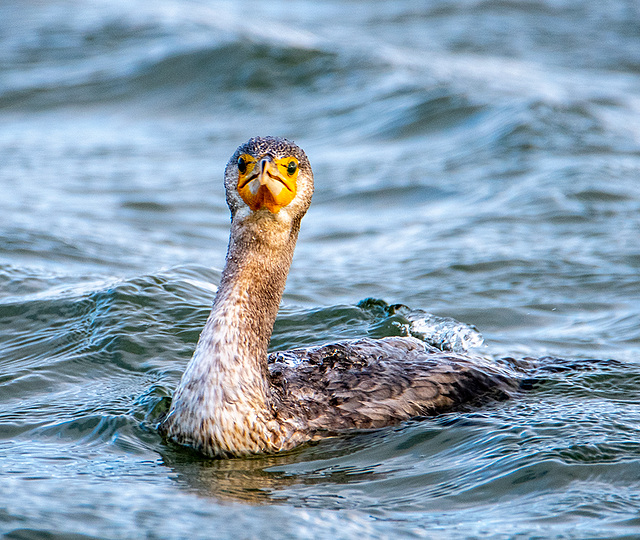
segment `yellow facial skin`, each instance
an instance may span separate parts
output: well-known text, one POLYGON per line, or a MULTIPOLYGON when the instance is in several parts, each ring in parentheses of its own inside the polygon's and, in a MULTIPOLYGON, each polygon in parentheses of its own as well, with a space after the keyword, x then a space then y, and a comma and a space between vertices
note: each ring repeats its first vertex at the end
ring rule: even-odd
POLYGON ((281 208, 287 205, 292 201, 296 194, 297 179, 299 170, 298 161, 295 157, 288 157, 275 159, 268 155, 264 156, 259 160, 247 154, 242 154, 238 160, 238 192, 246 204, 250 207, 253 212, 265 207, 273 214, 278 213, 281 208))

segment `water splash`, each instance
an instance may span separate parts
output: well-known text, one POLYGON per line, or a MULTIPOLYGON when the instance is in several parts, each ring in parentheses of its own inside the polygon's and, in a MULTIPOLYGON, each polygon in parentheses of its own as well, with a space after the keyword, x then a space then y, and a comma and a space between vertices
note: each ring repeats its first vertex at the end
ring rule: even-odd
POLYGON ((409 332, 414 336, 444 351, 465 352, 472 348, 481 347, 484 343, 484 339, 480 332, 473 326, 448 317, 441 317, 419 310, 408 313, 406 317, 410 321, 409 332))
POLYGON ((480 332, 473 326, 448 317, 441 317, 419 309, 414 310, 403 304, 387 304, 384 300, 369 298, 362 301, 357 305, 362 309, 379 313, 384 316, 383 323, 388 323, 400 330, 400 335, 411 335, 442 351, 465 352, 472 348, 483 346, 484 339, 480 332))

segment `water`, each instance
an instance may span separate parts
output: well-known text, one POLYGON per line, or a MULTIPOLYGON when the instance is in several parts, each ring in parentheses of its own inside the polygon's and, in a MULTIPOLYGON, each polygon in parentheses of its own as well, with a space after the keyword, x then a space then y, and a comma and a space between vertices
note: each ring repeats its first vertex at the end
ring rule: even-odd
POLYGON ((430 2, 297 1, 239 2, 53 0, 45 3, 5 0, 0 9, 0 531, 10 538, 206 538, 637 537, 640 533, 640 158, 640 11, 636 2, 441 0, 430 2), (410 323, 360 301, 371 297, 475 325, 486 339, 480 352, 493 357, 560 356, 576 364, 576 369, 546 374, 532 388, 512 400, 362 435, 331 440, 285 455, 239 460, 210 461, 165 446, 152 428, 186 365, 209 310, 226 250, 229 218, 221 182, 223 166, 237 145, 258 133, 291 137, 307 151, 316 174, 316 193, 302 231, 272 343, 272 350, 364 335, 387 335, 410 323))

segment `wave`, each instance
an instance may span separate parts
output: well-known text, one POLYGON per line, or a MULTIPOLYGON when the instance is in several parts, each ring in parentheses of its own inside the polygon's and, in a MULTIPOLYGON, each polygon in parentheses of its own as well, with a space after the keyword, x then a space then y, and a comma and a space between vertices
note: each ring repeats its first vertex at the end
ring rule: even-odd
POLYGON ((207 104, 235 91, 254 91, 316 85, 322 79, 347 69, 362 70, 362 63, 345 65, 338 55, 307 33, 290 29, 280 21, 250 27, 231 13, 201 5, 188 10, 172 8, 166 4, 157 7, 139 6, 140 10, 122 10, 92 4, 80 15, 61 8, 26 18, 20 33, 7 29, 0 66, 3 72, 3 83, 0 87, 0 109, 28 108, 39 109, 117 101, 142 100, 162 94, 165 106, 207 104))
MULTIPOLYGON (((281 119, 281 131, 290 132, 296 124, 295 133, 334 145, 338 136, 351 147, 373 141, 431 140, 431 145, 459 146, 462 163, 473 162, 489 147, 493 152, 520 154, 578 146, 583 154, 611 149, 629 150, 627 122, 612 122, 612 114, 632 113, 629 100, 634 86, 625 76, 580 69, 560 69, 532 59, 496 55, 421 49, 375 37, 375 20, 348 39, 304 28, 293 29, 274 17, 252 26, 229 7, 220 9, 198 4, 188 11, 169 1, 154 7, 139 5, 129 11, 94 3, 92 16, 39 18, 4 42, 6 49, 0 60, 4 83, 0 86, 0 110, 28 112, 64 108, 116 107, 125 113, 178 116, 191 113, 204 114, 219 121, 239 121, 254 114, 254 125, 271 125, 274 118, 281 119)), ((441 16, 426 10, 422 21, 441 16)), ((492 3, 482 3, 475 8, 493 10, 492 3)))

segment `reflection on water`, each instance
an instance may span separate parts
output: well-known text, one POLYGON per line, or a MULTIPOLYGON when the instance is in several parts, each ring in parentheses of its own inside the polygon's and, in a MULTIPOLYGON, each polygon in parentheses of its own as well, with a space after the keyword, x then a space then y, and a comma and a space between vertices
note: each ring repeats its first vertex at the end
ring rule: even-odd
MULTIPOLYGON (((376 466, 358 466, 341 464, 342 458, 361 451, 375 443, 382 435, 374 433, 368 433, 325 440, 317 444, 306 446, 287 453, 238 459, 204 459, 183 449, 162 452, 163 464, 176 473, 176 481, 201 494, 220 500, 240 501, 255 504, 280 502, 292 496, 288 491, 292 487, 294 492, 303 486, 357 484, 385 478, 385 473, 376 471, 376 466)), ((296 504, 315 505, 311 500, 307 502, 296 500, 296 504)))

